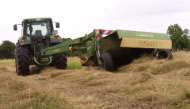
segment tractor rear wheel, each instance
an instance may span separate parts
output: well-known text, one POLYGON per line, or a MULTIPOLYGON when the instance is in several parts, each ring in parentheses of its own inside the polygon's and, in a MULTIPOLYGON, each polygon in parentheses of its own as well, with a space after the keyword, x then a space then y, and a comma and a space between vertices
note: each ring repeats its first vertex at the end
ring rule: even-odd
POLYGON ((112 71, 114 70, 114 66, 113 59, 110 53, 106 52, 101 55, 103 62, 103 67, 105 70, 112 71))
POLYGON ((56 68, 61 69, 66 69, 67 67, 67 59, 66 55, 62 53, 63 54, 58 54, 54 55, 53 60, 53 64, 56 68))
POLYGON ((29 52, 27 47, 18 45, 16 46, 15 55, 16 69, 16 73, 19 75, 28 75, 30 73, 29 66, 30 65, 29 58, 29 52))
POLYGON ((160 50, 158 53, 158 58, 163 59, 169 59, 167 60, 173 59, 173 55, 172 55, 171 51, 167 50, 160 50))

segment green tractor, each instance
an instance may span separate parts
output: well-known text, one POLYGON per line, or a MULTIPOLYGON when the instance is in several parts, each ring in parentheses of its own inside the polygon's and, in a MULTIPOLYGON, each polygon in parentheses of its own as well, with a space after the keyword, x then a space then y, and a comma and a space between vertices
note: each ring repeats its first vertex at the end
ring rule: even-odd
MULTIPOLYGON (((57 31, 53 29, 53 23, 51 18, 35 18, 31 19, 24 19, 22 23, 23 30, 22 31, 22 35, 19 39, 16 45, 16 58, 15 56, 16 64, 16 70, 17 74, 22 75, 27 75, 31 72, 29 66, 32 65, 42 66, 53 65, 60 69, 66 69, 67 65, 67 59, 65 53, 70 53, 74 54, 78 52, 78 51, 82 52, 81 59, 82 65, 93 66, 99 66, 99 67, 109 71, 114 71, 121 66, 128 64, 137 58, 143 55, 152 55, 161 58, 172 59, 173 57, 171 50, 172 46, 172 42, 167 34, 147 32, 136 31, 124 30, 113 30, 95 29, 90 33, 83 36, 75 39, 62 42, 62 40, 57 33, 57 31)), ((17 30, 17 25, 14 25, 14 30, 17 30)), ((56 27, 59 28, 59 23, 56 23, 56 27)))
MULTIPOLYGON (((67 59, 65 54, 63 53, 61 53, 49 56, 43 56, 42 54, 42 50, 49 47, 59 44, 63 42, 61 37, 58 34, 57 30, 54 30, 54 24, 51 18, 33 18, 29 19, 24 19, 22 22, 22 24, 15 24, 13 27, 14 31, 18 30, 17 29, 17 25, 21 25, 22 27, 22 34, 18 41, 16 45, 15 55, 16 67, 16 73, 19 75, 28 75, 30 72, 30 65, 35 65, 42 66, 51 65, 55 66, 60 69, 65 69, 67 66, 67 59)), ((55 24, 56 28, 58 28, 61 26, 60 25, 57 21, 55 24)))

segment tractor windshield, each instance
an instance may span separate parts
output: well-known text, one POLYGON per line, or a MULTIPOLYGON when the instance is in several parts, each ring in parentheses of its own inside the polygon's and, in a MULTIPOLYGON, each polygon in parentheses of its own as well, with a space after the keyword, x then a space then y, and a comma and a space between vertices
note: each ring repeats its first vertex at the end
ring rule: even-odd
POLYGON ((30 35, 33 36, 45 36, 52 33, 50 33, 51 31, 50 22, 30 22, 32 23, 28 23, 26 26, 26 34, 30 36, 30 35))

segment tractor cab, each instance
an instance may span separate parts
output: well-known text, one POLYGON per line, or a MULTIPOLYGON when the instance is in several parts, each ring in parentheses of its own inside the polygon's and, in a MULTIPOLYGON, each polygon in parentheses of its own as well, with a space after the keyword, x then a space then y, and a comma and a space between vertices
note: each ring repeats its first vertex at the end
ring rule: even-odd
POLYGON ((24 35, 32 37, 39 36, 49 36, 54 33, 52 32, 54 31, 51 19, 47 19, 45 20, 41 20, 43 21, 39 20, 39 22, 37 19, 36 21, 24 20, 23 24, 22 25, 24 26, 23 31, 23 35, 24 35))
MULTIPOLYGON (((48 42, 54 45, 62 42, 62 41, 58 34, 57 35, 57 30, 54 30, 53 22, 51 18, 31 18, 29 19, 24 19, 22 22, 22 24, 19 24, 23 27, 22 30, 22 34, 18 41, 21 45, 27 45, 32 43, 33 42, 37 41, 38 43, 42 42, 42 40, 46 41, 50 41, 48 42)), ((60 23, 56 22, 56 28, 59 28, 59 24, 60 23)), ((15 26, 13 27, 16 32, 17 29, 17 25, 13 25, 15 26)))

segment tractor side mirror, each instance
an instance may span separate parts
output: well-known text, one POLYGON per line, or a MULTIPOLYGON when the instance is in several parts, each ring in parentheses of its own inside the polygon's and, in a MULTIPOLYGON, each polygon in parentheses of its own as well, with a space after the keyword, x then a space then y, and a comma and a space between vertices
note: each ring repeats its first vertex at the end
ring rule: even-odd
POLYGON ((13 25, 13 30, 16 31, 17 31, 17 25, 15 25, 17 24, 13 25))
POLYGON ((56 22, 56 28, 60 28, 60 23, 58 22, 56 22))

